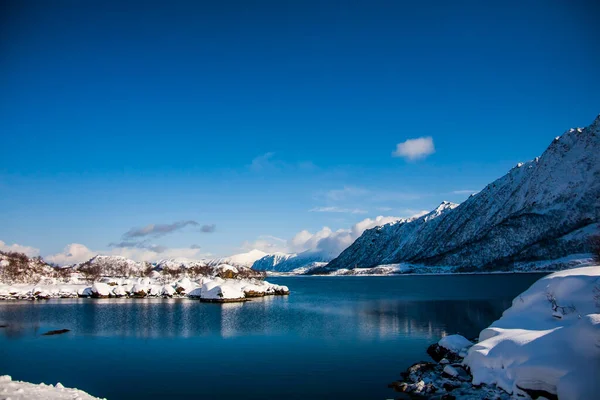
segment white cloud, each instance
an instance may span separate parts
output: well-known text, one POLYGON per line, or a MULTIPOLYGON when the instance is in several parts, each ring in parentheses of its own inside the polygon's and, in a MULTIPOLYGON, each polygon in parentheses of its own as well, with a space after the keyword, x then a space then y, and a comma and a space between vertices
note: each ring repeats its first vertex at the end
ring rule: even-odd
POLYGON ((410 213, 413 214, 409 216, 409 219, 416 218, 418 218, 429 213, 431 211, 424 210, 419 211, 410 213))
POLYGON ((61 253, 58 253, 44 257, 45 260, 59 265, 64 265, 82 262, 86 261, 98 253, 92 251, 84 245, 76 243, 68 244, 61 253))
POLYGON ((366 214, 368 211, 361 209, 356 208, 352 209, 348 208, 342 208, 334 206, 329 206, 327 207, 316 207, 309 210, 309 212, 324 212, 341 213, 362 214, 366 214))
POLYGON ((46 256, 44 259, 50 262, 62 265, 84 262, 96 255, 111 255, 122 256, 137 261, 146 261, 153 262, 162 259, 181 257, 192 259, 200 259, 211 255, 203 252, 202 254, 199 248, 168 248, 159 253, 148 248, 124 247, 114 248, 108 251, 94 251, 82 244, 73 243, 66 246, 62 252, 46 256))
POLYGON ((29 257, 34 257, 39 255, 39 249, 33 247, 20 245, 15 243, 16 244, 9 245, 4 242, 0 240, 0 251, 9 252, 17 252, 26 254, 29 257))
POLYGON ((365 230, 392 222, 397 222, 400 218, 396 217, 389 217, 379 216, 373 219, 367 218, 355 224, 348 229, 340 229, 335 231, 328 227, 324 227, 314 233, 304 230, 299 232, 287 241, 283 239, 265 235, 261 236, 254 242, 245 242, 243 246, 246 250, 254 248, 267 252, 299 253, 310 250, 315 251, 319 251, 334 257, 338 255, 355 241, 365 230))
POLYGON ((435 152, 434 144, 432 137, 420 137, 422 138, 409 139, 404 142, 397 144, 397 149, 391 154, 395 157, 402 157, 406 159, 411 161, 423 158, 435 152))
POLYGON ((274 236, 268 235, 261 235, 254 241, 247 241, 242 244, 242 248, 246 251, 255 249, 260 250, 267 253, 284 252, 288 252, 286 240, 274 236))

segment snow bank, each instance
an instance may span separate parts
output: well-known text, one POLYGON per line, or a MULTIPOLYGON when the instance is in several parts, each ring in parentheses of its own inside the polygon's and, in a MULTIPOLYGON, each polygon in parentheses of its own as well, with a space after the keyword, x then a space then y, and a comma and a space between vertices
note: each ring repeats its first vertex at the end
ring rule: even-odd
POLYGON ((598 398, 600 391, 600 302, 600 265, 557 272, 541 279, 532 285, 529 289, 513 300, 512 306, 506 310, 500 319, 481 332, 478 343, 471 347, 465 360, 473 375, 473 384, 495 384, 510 393, 518 395, 527 390, 545 391, 563 400, 573 400, 598 398))
POLYGON ((40 385, 19 381, 13 381, 9 375, 0 376, 0 391, 2 399, 21 400, 71 400, 75 399, 84 400, 97 400, 99 399, 77 389, 66 388, 58 382, 55 386, 42 383, 40 385))

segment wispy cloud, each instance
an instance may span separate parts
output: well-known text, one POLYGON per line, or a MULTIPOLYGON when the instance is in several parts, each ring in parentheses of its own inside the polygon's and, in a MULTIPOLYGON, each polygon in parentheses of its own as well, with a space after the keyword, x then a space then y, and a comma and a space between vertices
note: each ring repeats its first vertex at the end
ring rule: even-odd
POLYGON ((316 207, 309 210, 309 212, 319 212, 342 213, 361 214, 365 214, 369 211, 357 208, 344 208, 333 206, 328 206, 326 207, 316 207))
POLYGON ((292 162, 287 162, 276 158, 276 152, 267 152, 254 158, 248 166, 247 166, 250 171, 256 172, 279 171, 283 170, 288 171, 292 170, 308 172, 318 170, 318 167, 310 161, 292 162))
POLYGON ((212 233, 216 231, 216 226, 215 224, 211 224, 209 225, 203 225, 200 229, 201 232, 208 233, 212 233))
POLYGON ((396 149, 392 154, 395 157, 401 157, 407 160, 412 161, 424 158, 434 153, 435 151, 434 143, 432 137, 421 137, 414 139, 409 139, 401 143, 398 143, 396 149))
POLYGON ((350 186, 345 186, 341 189, 335 189, 327 191, 325 194, 326 199, 333 201, 339 201, 346 200, 350 198, 360 197, 369 194, 369 190, 360 187, 350 186))
POLYGON ((268 152, 254 158, 249 166, 250 169, 254 171, 262 171, 269 168, 273 167, 275 163, 273 159, 275 152, 268 152))
POLYGON ((117 242, 109 243, 108 247, 119 248, 133 248, 146 249, 156 253, 162 253, 169 249, 165 246, 149 243, 146 241, 137 242, 133 241, 123 241, 121 242, 117 242))
MULTIPOLYGON (((132 228, 123 235, 124 240, 136 238, 151 237, 155 238, 163 236, 182 229, 188 226, 200 226, 198 222, 191 220, 179 221, 169 224, 151 224, 141 227, 132 228)), ((216 226, 214 224, 210 225, 203 225, 200 229, 201 232, 207 233, 211 233, 216 230, 216 226)))

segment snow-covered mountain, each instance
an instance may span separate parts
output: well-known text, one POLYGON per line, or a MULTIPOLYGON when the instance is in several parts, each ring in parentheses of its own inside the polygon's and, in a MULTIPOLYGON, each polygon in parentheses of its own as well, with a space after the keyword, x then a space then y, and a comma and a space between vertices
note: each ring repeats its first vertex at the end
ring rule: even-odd
POLYGON ((365 231, 353 244, 327 265, 326 270, 360 267, 371 267, 382 264, 403 263, 455 266, 463 270, 477 270, 509 268, 516 262, 555 259, 572 254, 589 252, 589 235, 597 231, 600 220, 600 115, 589 127, 573 129, 554 139, 542 156, 526 163, 520 163, 503 176, 458 206, 444 202, 434 211, 413 221, 387 225, 365 231))
POLYGON ((301 253, 293 253, 289 254, 283 253, 277 253, 269 254, 256 261, 253 265, 254 270, 264 271, 289 272, 296 269, 310 267, 317 263, 329 262, 335 257, 319 251, 306 251, 301 253))
POLYGON ((234 255, 228 257, 204 260, 207 266, 216 266, 222 264, 226 264, 238 267, 251 267, 258 260, 268 255, 268 253, 255 249, 248 252, 234 255))

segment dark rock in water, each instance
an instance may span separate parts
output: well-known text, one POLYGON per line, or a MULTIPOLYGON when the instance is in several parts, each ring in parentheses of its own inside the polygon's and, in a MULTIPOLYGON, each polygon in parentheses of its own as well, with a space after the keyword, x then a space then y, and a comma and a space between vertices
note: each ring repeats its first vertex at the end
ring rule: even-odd
POLYGON ((68 329, 63 329, 59 330, 52 330, 47 332, 41 335, 43 336, 47 336, 63 334, 71 331, 68 329))
POLYGON ((460 385, 460 384, 448 381, 446 382, 444 382, 442 386, 445 391, 449 392, 461 386, 460 385))
POLYGON ((558 400, 558 396, 555 394, 553 394, 543 390, 536 390, 523 388, 517 385, 517 389, 518 388, 529 395, 532 399, 543 398, 545 398, 549 400, 558 400))
POLYGON ((442 360, 446 355, 449 351, 436 343, 431 345, 427 348, 427 352, 430 357, 436 362, 438 362, 442 360))
POLYGON ((445 358, 451 363, 456 363, 461 361, 463 359, 457 354, 452 352, 436 343, 434 343, 427 348, 427 352, 430 357, 436 362, 440 362, 441 360, 445 358))
POLYGON ((7 328, 8 326, 9 325, 1 324, 0 323, 0 328, 7 328))
POLYGON ((414 364, 401 374, 404 378, 411 377, 419 377, 423 374, 430 371, 434 370, 437 364, 429 362, 422 361, 414 364))

